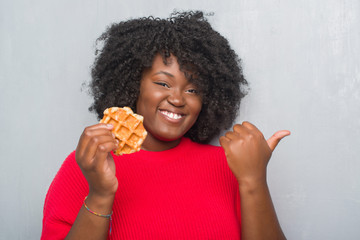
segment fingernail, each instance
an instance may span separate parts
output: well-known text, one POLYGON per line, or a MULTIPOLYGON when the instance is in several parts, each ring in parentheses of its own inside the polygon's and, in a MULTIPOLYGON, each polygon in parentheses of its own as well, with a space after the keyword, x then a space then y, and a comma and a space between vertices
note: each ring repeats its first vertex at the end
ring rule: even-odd
POLYGON ((107 124, 107 127, 112 128, 114 126, 111 124, 107 124))

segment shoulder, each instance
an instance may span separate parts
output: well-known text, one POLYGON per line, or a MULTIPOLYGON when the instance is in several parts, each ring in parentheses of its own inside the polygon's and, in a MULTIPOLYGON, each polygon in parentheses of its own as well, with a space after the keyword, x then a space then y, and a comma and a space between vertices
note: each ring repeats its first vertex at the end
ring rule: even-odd
POLYGON ((85 180, 82 173, 80 168, 76 162, 75 154, 75 150, 73 152, 69 154, 67 158, 65 159, 57 173, 54 179, 54 181, 62 180, 70 183, 73 181, 77 182, 83 180, 85 180))
POLYGON ((225 154, 223 148, 219 146, 216 146, 208 144, 203 144, 194 142, 188 138, 183 138, 183 140, 182 141, 186 148, 190 150, 194 153, 210 154, 214 154, 217 156, 225 157, 225 154))
POLYGON ((46 197, 47 199, 52 198, 67 198, 70 196, 76 196, 84 192, 88 191, 87 181, 83 175, 80 168, 76 162, 75 157, 75 151, 71 152, 62 164, 60 168, 56 174, 50 186, 46 197))
POLYGON ((185 147, 183 147, 184 151, 184 155, 189 158, 194 159, 201 159, 201 161, 206 162, 209 164, 214 164, 216 163, 222 165, 226 168, 227 166, 227 162, 226 158, 225 153, 222 147, 212 145, 208 144, 203 144, 194 142, 187 138, 182 141, 186 142, 184 143, 185 147))
POLYGON ((187 157, 193 161, 199 162, 201 166, 199 171, 204 171, 212 174, 211 175, 213 180, 215 179, 217 183, 221 182, 226 185, 230 184, 233 187, 231 188, 233 193, 238 191, 238 184, 236 179, 229 167, 225 154, 223 147, 206 144, 202 144, 194 142, 193 143, 190 139, 186 139, 186 145, 188 146, 187 157))
POLYGON ((75 151, 68 155, 55 176, 47 192, 44 204, 43 213, 43 226, 42 239, 46 239, 49 236, 60 236, 64 237, 71 227, 76 217, 78 212, 82 205, 83 200, 88 191, 88 186, 87 182, 75 160, 75 151))

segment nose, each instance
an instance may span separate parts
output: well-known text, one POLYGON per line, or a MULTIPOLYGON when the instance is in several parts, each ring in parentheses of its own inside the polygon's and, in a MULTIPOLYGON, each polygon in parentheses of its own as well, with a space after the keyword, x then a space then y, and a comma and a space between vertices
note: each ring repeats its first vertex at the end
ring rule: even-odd
POLYGON ((167 99, 168 102, 172 105, 176 107, 181 107, 185 105, 185 99, 181 90, 175 89, 172 90, 167 99))

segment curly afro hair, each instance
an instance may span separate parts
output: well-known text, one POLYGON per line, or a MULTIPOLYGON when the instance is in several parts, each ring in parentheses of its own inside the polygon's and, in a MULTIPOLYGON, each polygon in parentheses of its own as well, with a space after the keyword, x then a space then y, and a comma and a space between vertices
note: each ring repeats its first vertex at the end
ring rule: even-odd
POLYGON ((106 108, 114 106, 130 106, 136 113, 136 103, 139 94, 140 82, 144 69, 151 67, 155 55, 160 54, 165 64, 168 57, 172 54, 177 58, 180 70, 184 72, 190 81, 200 89, 202 98, 202 109, 196 122, 185 135, 196 142, 207 143, 221 131, 230 127, 237 115, 240 103, 245 94, 243 86, 248 84, 243 76, 239 58, 229 45, 228 41, 211 27, 201 11, 189 12, 174 12, 166 19, 150 17, 130 20, 111 25, 96 41, 103 43, 103 47, 98 51, 92 70, 92 79, 90 83, 90 94, 94 97, 94 101, 89 110, 97 113, 99 119, 103 118, 103 112, 106 108))

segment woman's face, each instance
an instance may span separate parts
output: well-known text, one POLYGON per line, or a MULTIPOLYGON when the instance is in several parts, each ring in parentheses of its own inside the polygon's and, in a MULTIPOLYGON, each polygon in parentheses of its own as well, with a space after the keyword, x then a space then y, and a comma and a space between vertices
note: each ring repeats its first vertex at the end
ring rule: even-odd
POLYGON ((201 109, 202 103, 201 98, 195 86, 187 80, 184 73, 180 71, 176 57, 172 56, 167 59, 167 64, 165 65, 161 56, 156 54, 151 68, 144 71, 140 85, 140 93, 137 102, 137 113, 144 116, 144 125, 149 134, 143 144, 143 149, 154 151, 160 151, 169 149, 176 146, 180 141, 181 137, 191 128, 196 121, 201 109))

